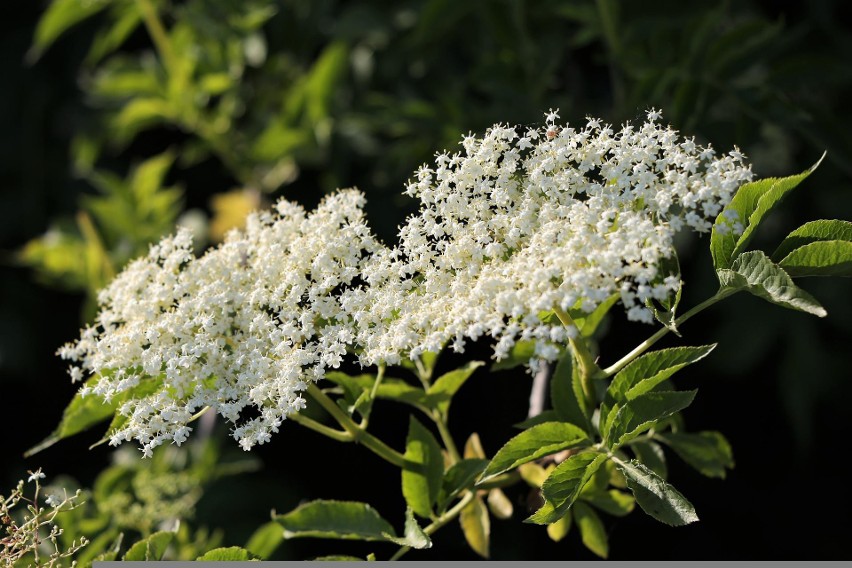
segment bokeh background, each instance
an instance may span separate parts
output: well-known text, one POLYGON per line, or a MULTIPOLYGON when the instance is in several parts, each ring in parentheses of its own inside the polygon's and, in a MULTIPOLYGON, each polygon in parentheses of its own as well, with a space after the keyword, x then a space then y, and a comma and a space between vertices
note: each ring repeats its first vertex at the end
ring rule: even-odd
MULTIPOLYGON (((201 242, 213 244, 249 211, 283 196, 311 207, 334 188, 356 186, 366 193, 373 229, 389 242, 414 204, 400 193, 409 174, 438 150, 455 146, 463 133, 481 131, 496 122, 539 124, 548 108, 559 108, 563 121, 580 122, 589 114, 613 123, 642 119, 647 108, 658 107, 675 127, 723 150, 738 144, 761 177, 800 172, 828 151, 825 162, 762 227, 756 245, 770 248, 800 223, 815 218, 852 219, 852 31, 841 0, 706 2, 583 0, 402 1, 59 0, 4 4, 0 9, 0 357, 0 488, 12 486, 25 470, 42 467, 54 478, 100 489, 88 522, 138 535, 172 512, 157 510, 170 494, 194 543, 239 545, 276 510, 287 511, 304 499, 335 498, 369 501, 399 526, 404 512, 397 471, 357 448, 332 442, 292 425, 246 458, 216 423, 205 446, 140 464, 136 449, 88 448, 103 434, 98 427, 25 459, 22 453, 50 434, 75 391, 54 351, 93 316, 93 295, 121 266, 179 223, 193 227, 201 242), (136 520, 114 521, 130 502, 148 502, 136 520), (182 479, 187 490, 152 489, 152 479, 182 479), (146 9, 157 13, 162 30, 146 19, 146 9)), ((848 558, 852 489, 839 461, 850 448, 847 424, 851 392, 852 292, 848 281, 811 279, 803 283, 829 310, 823 320, 738 295, 686 324, 686 344, 720 341, 711 357, 679 376, 681 384, 701 389, 686 417, 690 429, 719 429, 731 440, 737 465, 725 481, 707 480, 672 457, 669 478, 695 505, 702 521, 684 528, 670 529, 639 513, 607 522, 612 559, 848 558)), ((451 426, 460 444, 476 430, 492 454, 514 432, 511 425, 525 418, 530 376, 515 370, 474 375, 454 404, 451 426)), ((499 559, 590 558, 576 534, 552 544, 541 527, 520 524, 528 494, 521 487, 507 492, 515 503, 515 520, 492 522, 492 557, 499 559)), ((707 238, 681 242, 686 306, 714 292, 707 238)), ((275 558, 300 559, 330 552, 391 554, 391 547, 290 540, 279 547, 275 558)), ((599 345, 604 361, 612 360, 652 331, 612 317, 599 345)), ((455 526, 438 532, 435 548, 409 557, 475 559, 455 526)), ((404 444, 404 412, 378 405, 372 423, 394 446, 404 444)))

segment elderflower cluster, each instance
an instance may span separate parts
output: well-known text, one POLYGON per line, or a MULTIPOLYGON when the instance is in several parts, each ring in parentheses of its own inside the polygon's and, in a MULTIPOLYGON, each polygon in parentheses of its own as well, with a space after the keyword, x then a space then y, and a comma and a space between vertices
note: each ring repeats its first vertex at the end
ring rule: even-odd
POLYGON ((337 367, 357 334, 352 322, 341 317, 347 287, 362 274, 362 263, 379 247, 366 225, 362 209, 364 197, 352 189, 330 196, 311 215, 290 202, 280 201, 275 211, 251 214, 245 231, 233 231, 222 245, 197 259, 193 256, 190 232, 184 230, 152 247, 147 257, 132 262, 99 296, 100 311, 94 326, 83 331, 81 339, 60 349, 60 356, 78 363, 82 370, 99 377, 83 387, 83 393, 120 401, 118 426, 111 434, 110 444, 136 439, 147 457, 155 447, 169 440, 179 444, 187 439, 194 414, 210 406, 234 425, 233 435, 245 450, 269 440, 287 415, 305 407, 301 394, 308 382, 320 379, 328 367, 337 367))
POLYGON ((660 261, 674 255, 673 236, 682 226, 704 233, 739 186, 753 176, 737 149, 722 157, 656 122, 661 115, 652 109, 644 125, 625 125, 618 131, 591 118, 582 129, 556 126, 557 112, 551 111, 543 128, 529 129, 496 125, 481 138, 466 136, 461 153, 437 155, 434 165, 421 166, 406 191, 421 201, 421 208, 401 230, 399 247, 370 266, 373 284, 370 312, 362 313, 363 340, 369 362, 389 361, 439 349, 448 342, 461 351, 466 340, 488 335, 496 341, 495 357, 504 358, 518 339, 535 340, 539 358, 553 359, 571 331, 546 316, 556 306, 589 312, 611 295, 618 294, 630 320, 653 321, 645 302, 650 299, 661 300, 680 286, 679 275, 660 272, 660 261))
POLYGON ((737 150, 721 155, 659 124, 660 113, 652 110, 643 124, 615 129, 592 118, 581 129, 557 125, 558 113, 551 111, 541 129, 495 125, 481 137, 466 136, 460 153, 438 155, 433 166, 422 165, 408 185, 406 193, 420 200, 420 210, 401 227, 399 244, 391 248, 376 242, 363 219, 363 196, 351 189, 328 197, 313 214, 282 200, 274 212, 253 213, 244 232, 233 232, 224 244, 195 260, 188 232, 181 232, 152 247, 148 257, 131 263, 99 297, 101 311, 95 325, 83 331, 81 339, 60 349, 61 356, 79 363, 69 371, 75 381, 89 373, 98 376, 83 387, 83 392, 122 401, 111 444, 136 438, 146 455, 164 441, 184 442, 194 414, 208 405, 234 424, 233 435, 246 450, 269 439, 287 415, 304 407, 300 392, 340 363, 347 350, 357 353, 362 365, 395 364, 450 344, 460 352, 467 341, 489 336, 495 344, 495 359, 504 358, 518 340, 534 340, 539 359, 553 359, 573 331, 551 317, 555 307, 589 313, 606 299, 618 294, 629 319, 650 322, 649 299, 663 300, 681 286, 679 275, 663 271, 661 262, 674 255, 673 236, 681 227, 702 233, 752 173, 737 150))

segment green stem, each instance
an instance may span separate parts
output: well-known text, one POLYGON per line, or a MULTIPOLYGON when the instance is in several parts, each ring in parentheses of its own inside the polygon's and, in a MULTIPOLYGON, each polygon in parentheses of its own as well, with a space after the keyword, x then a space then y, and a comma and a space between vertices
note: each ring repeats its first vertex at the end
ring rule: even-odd
POLYGON ((663 327, 611 366, 605 368, 599 371, 594 378, 608 378, 618 372, 635 359, 646 351, 658 341, 669 333, 674 328, 676 328, 698 313, 736 292, 736 290, 727 288, 729 289, 721 289, 713 296, 697 305, 674 320, 672 327, 663 327))
POLYGON ((386 369, 386 365, 383 363, 378 366, 378 369, 376 379, 372 387, 370 397, 371 400, 375 400, 378 390, 379 386, 383 379, 385 374, 386 369))
POLYGON ((585 342, 579 334, 579 330, 571 317, 567 312, 557 305, 554 310, 557 316, 566 328, 573 328, 575 336, 569 338, 569 342, 575 357, 578 362, 580 371, 580 376, 582 389, 590 407, 594 407, 596 402, 594 391, 591 381, 600 371, 591 352, 585 342))
POLYGON ((492 489, 508 487, 516 484, 522 480, 522 478, 518 469, 515 469, 511 471, 492 478, 476 486, 476 489, 486 491, 492 489))
MULTIPOLYGON (((370 394, 370 400, 369 404, 372 405, 376 398, 379 386, 384 376, 386 368, 386 364, 381 364, 378 368, 376 379, 372 386, 370 394)), ((369 416, 370 412, 366 412, 366 416, 363 416, 358 427, 364 430, 368 427, 369 421, 369 416)))
POLYGON ((310 418, 297 413, 293 413, 288 416, 288 418, 301 425, 337 441, 344 442, 350 442, 354 440, 353 436, 348 432, 344 431, 340 431, 317 422, 310 418))
POLYGON ((446 448, 451 460, 452 464, 459 462, 462 458, 456 446, 448 427, 446 416, 436 411, 430 414, 438 429, 441 438, 446 448))
MULTIPOLYGON (((429 536, 444 526, 458 516, 465 507, 472 501, 476 494, 472 491, 468 491, 459 502, 436 519, 429 525, 422 530, 429 536)), ((389 560, 394 561, 400 558, 412 548, 408 546, 404 546, 397 551, 389 560)))
POLYGON ((360 427, 330 398, 314 383, 310 383, 307 390, 308 394, 322 406, 340 425, 352 438, 351 440, 364 446, 383 459, 396 466, 404 469, 418 471, 422 469, 422 465, 408 460, 403 455, 360 427))
MULTIPOLYGON (((461 456, 449 430, 448 425, 448 417, 443 413, 438 410, 429 411, 428 409, 421 408, 432 420, 436 424, 441 438, 453 464, 462 460, 461 456)), ((432 370, 427 370, 419 357, 414 360, 418 378, 423 386, 424 390, 428 391, 431 384, 432 370)))
POLYGON ((414 360, 416 371, 417 376, 422 385, 424 390, 428 390, 431 384, 431 378, 432 372, 426 369, 419 357, 414 360))
POLYGON ((147 30, 154 44, 162 59, 164 67, 169 71, 173 71, 176 66, 176 59, 172 47, 171 42, 154 6, 149 0, 135 0, 140 11, 147 30))

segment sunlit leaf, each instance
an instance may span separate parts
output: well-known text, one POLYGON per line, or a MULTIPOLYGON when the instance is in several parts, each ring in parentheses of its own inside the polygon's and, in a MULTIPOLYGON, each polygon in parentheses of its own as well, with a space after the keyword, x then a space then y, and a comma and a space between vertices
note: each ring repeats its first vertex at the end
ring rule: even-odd
POLYGON ((432 507, 438 499, 443 476, 443 456, 441 452, 441 448, 430 431, 412 416, 410 420, 405 455, 406 459, 422 466, 418 472, 408 469, 402 469, 402 492, 408 506, 417 514, 425 518, 430 518, 432 507))
POLYGON ((236 546, 213 549, 198 557, 196 561, 234 562, 241 562, 255 560, 260 560, 249 551, 236 546))
POLYGON ((796 249, 815 242, 826 241, 847 241, 852 242, 852 222, 843 220, 815 220, 804 224, 790 233, 771 255, 771 259, 777 263, 796 249))
POLYGON ((301 505, 289 513, 273 516, 273 521, 283 528, 284 539, 309 537, 377 541, 387 540, 386 536, 395 534, 393 527, 385 520, 368 504, 349 501, 318 500, 301 505))
POLYGON ((471 549, 483 558, 488 558, 490 553, 490 521, 487 508, 479 497, 476 497, 462 509, 459 519, 462 530, 466 540, 471 549))
POLYGON ((574 519, 580 532, 582 542, 588 549, 601 558, 607 558, 609 550, 608 539, 605 528, 600 518, 595 511, 582 502, 577 502, 574 507, 573 512, 574 519))
POLYGON ((135 543, 126 553, 123 558, 124 561, 154 561, 161 560, 171 542, 174 538, 175 534, 173 532, 161 531, 152 534, 148 537, 135 543))
POLYGON ((640 434, 653 426, 656 421, 663 419, 687 407, 693 400, 697 391, 670 391, 645 393, 621 405, 607 424, 608 428, 603 433, 604 441, 611 449, 615 449, 635 438, 640 434))
POLYGON ((566 449, 578 447, 589 443, 589 438, 582 429, 572 424, 560 422, 547 422, 533 427, 519 434, 508 441, 495 455, 482 475, 481 482, 521 465, 547 455, 553 454, 566 449))
POLYGON ((808 243, 792 251, 780 261, 779 266, 785 270, 791 277, 818 276, 837 276, 852 277, 852 242, 841 240, 832 240, 808 243))

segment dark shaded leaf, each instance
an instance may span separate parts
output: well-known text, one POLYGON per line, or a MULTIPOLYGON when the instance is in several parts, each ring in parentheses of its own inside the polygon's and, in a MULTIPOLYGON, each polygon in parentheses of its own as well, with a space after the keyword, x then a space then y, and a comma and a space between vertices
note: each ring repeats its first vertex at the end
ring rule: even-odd
POLYGON ((704 475, 710 477, 725 478, 726 470, 734 467, 733 453, 729 443, 721 433, 712 431, 706 431, 698 433, 674 433, 658 434, 654 437, 661 440, 674 450, 684 461, 704 475))
POLYGON ((681 526, 697 521, 698 517, 691 503, 678 491, 646 466, 633 460, 629 462, 617 461, 617 466, 624 476, 640 507, 648 514, 661 522, 673 526, 681 526))

